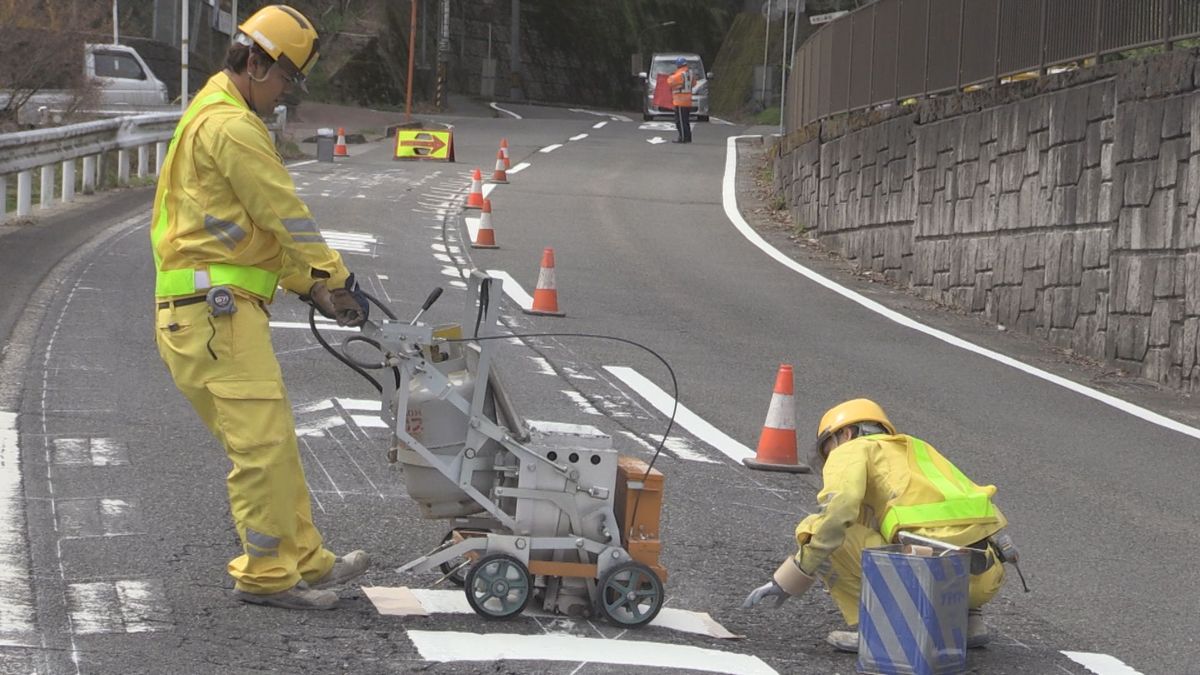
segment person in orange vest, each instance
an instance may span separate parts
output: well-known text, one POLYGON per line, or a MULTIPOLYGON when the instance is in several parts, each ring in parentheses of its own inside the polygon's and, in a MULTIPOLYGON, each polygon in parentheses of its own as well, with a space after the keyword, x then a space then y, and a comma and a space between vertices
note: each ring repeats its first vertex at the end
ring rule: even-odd
POLYGON ((678 136, 676 143, 692 143, 690 116, 692 110, 693 98, 692 89, 694 85, 694 78, 686 58, 681 56, 675 59, 676 71, 669 76, 667 81, 672 90, 672 99, 678 136))
POLYGON ((239 553, 225 568, 235 581, 234 596, 244 602, 292 609, 319 610, 335 608, 339 596, 331 589, 360 577, 370 566, 369 554, 360 550, 338 556, 326 548, 312 518, 310 498, 297 445, 294 417, 271 341, 267 309, 280 285, 343 326, 361 326, 368 318, 368 303, 337 251, 328 247, 310 210, 299 197, 259 115, 270 112, 287 90, 302 88, 318 56, 318 34, 309 20, 290 6, 268 4, 241 24, 221 70, 199 91, 178 123, 162 168, 153 207, 151 241, 156 271, 156 344, 175 383, 225 450, 233 466, 226 479, 231 514, 240 540, 239 553))
POLYGON ((785 560, 769 582, 751 592, 741 607, 749 609, 771 598, 776 608, 791 596, 804 594, 820 576, 851 630, 831 631, 826 641, 839 651, 856 652, 859 648, 858 626, 862 580, 862 550, 891 544, 901 530, 972 550, 969 588, 966 647, 983 647, 990 639, 980 608, 997 594, 1005 578, 1002 562, 1017 563, 1018 555, 1005 529, 1008 521, 992 501, 996 487, 974 483, 930 445, 915 437, 898 433, 880 406, 869 399, 854 399, 829 409, 819 423, 813 466, 823 466, 823 487, 818 496, 821 511, 804 519, 794 530, 799 552, 785 560))

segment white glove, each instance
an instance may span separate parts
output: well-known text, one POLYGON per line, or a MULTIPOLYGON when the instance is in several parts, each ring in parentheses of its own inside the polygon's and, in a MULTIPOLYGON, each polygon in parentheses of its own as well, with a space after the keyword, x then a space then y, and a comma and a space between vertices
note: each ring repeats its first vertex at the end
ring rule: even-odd
POLYGON ((747 597, 741 606, 742 609, 750 609, 756 606, 768 598, 775 597, 775 602, 773 607, 777 608, 781 606, 791 595, 784 590, 780 585, 773 580, 753 590, 747 597))

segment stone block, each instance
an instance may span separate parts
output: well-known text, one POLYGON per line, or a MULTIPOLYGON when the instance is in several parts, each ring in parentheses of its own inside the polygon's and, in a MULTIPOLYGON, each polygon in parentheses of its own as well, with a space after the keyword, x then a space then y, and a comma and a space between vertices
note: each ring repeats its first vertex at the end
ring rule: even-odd
POLYGON ((962 119, 962 123, 959 129, 959 137, 956 144, 957 161, 961 162, 979 159, 979 154, 982 119, 983 115, 979 113, 965 115, 962 119))
POLYGON ((1077 299, 1078 289, 1073 287, 1057 287, 1049 294, 1052 299, 1052 306, 1050 320, 1050 327, 1055 328, 1073 328, 1077 314, 1077 299))
POLYGON ((1111 99, 1105 95, 1106 91, 1111 85, 1106 82, 1090 86, 1086 88, 1087 99, 1087 121, 1094 122, 1112 116, 1113 112, 1111 108, 1111 99))
POLYGON ((956 192, 955 193, 956 198, 961 199, 967 198, 972 196, 977 186, 977 177, 978 165, 977 161, 971 160, 959 163, 956 168, 955 185, 956 192))
POLYGON ((1134 214, 1128 222, 1129 230, 1128 248, 1135 250, 1154 250, 1167 248, 1171 240, 1174 203, 1167 192, 1157 190, 1153 195, 1149 207, 1144 209, 1124 209, 1134 214))
POLYGON ((1161 138, 1168 139, 1182 136, 1188 128, 1184 123, 1183 113, 1186 98, 1182 96, 1173 96, 1163 101, 1163 120, 1161 130, 1161 138))
MULTIPOLYGON (((1124 256, 1118 260, 1125 265, 1125 313, 1149 314, 1153 306, 1154 298, 1154 278, 1157 268, 1151 259, 1132 256, 1124 256)), ((1118 287, 1117 292, 1122 292, 1118 287)))
POLYGON ((1111 180, 1116 172, 1117 167, 1113 162, 1114 144, 1111 142, 1105 142, 1101 148, 1101 154, 1100 167, 1103 180, 1111 180))
POLYGON ((1014 153, 1013 154, 1001 155, 998 163, 1000 167, 1001 179, 1001 183, 1000 188, 1002 192, 1010 192, 1020 190, 1025 174, 1025 155, 1014 153))
POLYGON ((1016 285, 1021 283, 1025 269, 1022 263, 1024 243, 1023 237, 1006 237, 1001 240, 1001 252, 1000 271, 1001 283, 1016 285))
POLYGON ((1055 175, 1055 185, 1077 185, 1080 179, 1082 167, 1082 144, 1077 142, 1071 142, 1063 145, 1053 146, 1049 149, 1047 158, 1048 162, 1048 168, 1053 170, 1055 175))
POLYGON ((1137 104, 1120 104, 1117 109, 1115 133, 1113 140, 1114 150, 1114 159, 1117 164, 1129 161, 1133 158, 1133 150, 1137 120, 1137 104))
POLYGON ((1187 314, 1194 316, 1200 315, 1200 251, 1190 251, 1184 255, 1186 268, 1185 275, 1185 305, 1187 314))
POLYGON ((1040 268, 1044 265, 1043 244, 1044 235, 1040 233, 1032 233, 1024 237, 1025 244, 1024 251, 1023 265, 1025 269, 1029 269, 1040 268))
POLYGON ((1101 178, 1099 168, 1085 169, 1079 183, 1079 188, 1076 195, 1076 222, 1088 224, 1097 222, 1099 210, 1098 203, 1100 196, 1101 178))
POLYGON ((1157 348, 1153 349, 1148 349, 1143 359, 1143 366, 1140 375, 1145 379, 1155 382, 1162 383, 1167 377, 1170 367, 1170 350, 1163 348, 1157 348))
POLYGON ((1108 274, 1106 270, 1095 269, 1087 270, 1083 273, 1079 287, 1078 305, 1077 311, 1082 314, 1091 314, 1097 312, 1097 305, 1100 293, 1107 288, 1107 278, 1108 274))
POLYGON ((1052 165, 1049 170, 1042 171, 1044 158, 1049 148, 1046 131, 1031 134, 1025 148, 1023 173, 1027 176, 1032 176, 1041 173, 1047 181, 1052 179, 1054 174, 1052 165))
POLYGON ((1101 223, 1110 223, 1115 219, 1115 215, 1119 212, 1119 205, 1116 204, 1120 192, 1113 189, 1113 185, 1111 181, 1103 181, 1100 185, 1099 197, 1097 201, 1097 209, 1096 222, 1101 223))
MULTIPOLYGON (((1101 141, 1107 143, 1114 141, 1114 130, 1116 126, 1115 117, 1110 117, 1103 120, 1099 123, 1100 127, 1101 141)), ((1112 114, 1115 116, 1115 109, 1112 114)))
POLYGON ((1093 269, 1100 266, 1100 232, 1093 230, 1082 232, 1081 238, 1083 242, 1083 251, 1081 259, 1081 266, 1085 269, 1093 269))
POLYGON ((1101 153, 1104 143, 1101 137, 1100 122, 1094 122, 1088 125, 1084 143, 1084 148, 1083 165, 1090 168, 1099 166, 1101 159, 1101 153))
POLYGON ((1022 104, 1026 106, 1028 115, 1026 128, 1030 133, 1048 129, 1049 125, 1049 108, 1047 96, 1037 96, 1031 99, 1026 99, 1022 104))
POLYGON ((1132 159, 1136 160, 1149 159, 1156 157, 1162 141, 1161 131, 1164 114, 1164 104, 1160 101, 1149 101, 1136 104, 1133 109, 1136 115, 1134 130, 1133 155, 1132 159))
POLYGON ((1077 224, 1077 195, 1078 189, 1073 185, 1069 187, 1055 187, 1052 192, 1051 219, 1049 224, 1057 226, 1077 224))
POLYGON ((1185 320, 1183 324, 1182 336, 1180 341, 1181 347, 1181 357, 1180 364, 1184 370, 1190 370, 1197 362, 1198 336, 1200 336, 1200 317, 1192 317, 1185 320))
POLYGON ((1124 167, 1124 174, 1123 206, 1149 206, 1154 189, 1156 168, 1155 162, 1137 162, 1124 167))
POLYGON ((1148 346, 1153 347, 1166 347, 1170 345, 1171 311, 1171 301, 1163 300, 1158 300, 1154 304, 1151 312, 1148 331, 1148 346))
POLYGON ((1035 310, 1040 296, 1040 290, 1044 285, 1043 275, 1041 269, 1030 269, 1025 271, 1023 281, 1021 285, 1021 293, 1020 308, 1022 312, 1031 311, 1035 310))

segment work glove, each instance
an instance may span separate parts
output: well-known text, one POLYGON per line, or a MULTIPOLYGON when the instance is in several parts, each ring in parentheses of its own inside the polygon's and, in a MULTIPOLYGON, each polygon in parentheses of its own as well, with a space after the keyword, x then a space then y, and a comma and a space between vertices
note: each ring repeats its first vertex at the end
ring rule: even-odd
POLYGON ((767 598, 775 598, 774 607, 779 607, 789 598, 794 595, 801 595, 809 589, 815 581, 814 577, 803 572, 794 558, 789 558, 783 562, 774 574, 772 580, 751 592, 742 605, 743 610, 753 608, 767 598))
POLYGON ((785 591, 773 579, 771 581, 753 590, 746 598, 740 607, 743 609, 750 609, 755 607, 768 598, 775 598, 774 607, 779 608, 791 595, 785 591))
POLYGON ((357 327, 365 323, 369 315, 369 306, 367 298, 359 288, 352 273, 347 280, 344 288, 330 290, 323 281, 315 283, 310 290, 309 296, 305 299, 325 317, 334 320, 341 326, 357 327))

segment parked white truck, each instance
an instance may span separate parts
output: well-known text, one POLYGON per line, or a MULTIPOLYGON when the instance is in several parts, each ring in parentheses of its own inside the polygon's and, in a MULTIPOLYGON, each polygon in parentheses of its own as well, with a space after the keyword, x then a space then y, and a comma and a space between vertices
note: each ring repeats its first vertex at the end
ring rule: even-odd
MULTIPOLYGON (((167 87, 155 75, 133 47, 117 44, 85 44, 83 64, 87 80, 96 86, 96 93, 85 102, 79 100, 78 94, 65 90, 46 90, 37 92, 21 105, 17 113, 17 123, 23 126, 36 126, 57 123, 65 112, 73 110, 103 116, 131 114, 141 111, 161 109, 168 104, 167 87)), ((11 92, 0 91, 0 109, 7 105, 11 92)))

